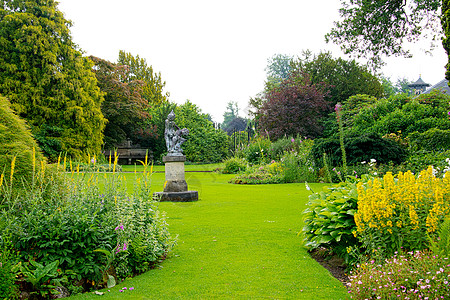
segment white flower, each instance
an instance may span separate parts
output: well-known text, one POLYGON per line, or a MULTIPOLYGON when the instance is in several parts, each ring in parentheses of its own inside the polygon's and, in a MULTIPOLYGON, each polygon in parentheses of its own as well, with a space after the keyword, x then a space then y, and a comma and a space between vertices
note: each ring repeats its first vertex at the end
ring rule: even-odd
POLYGON ((308 191, 312 190, 311 189, 307 182, 305 182, 305 186, 308 191))
POLYGON ((372 163, 376 163, 376 159, 370 159, 371 164, 372 163))
POLYGON ((361 164, 365 164, 366 162, 367 161, 362 161, 361 164))

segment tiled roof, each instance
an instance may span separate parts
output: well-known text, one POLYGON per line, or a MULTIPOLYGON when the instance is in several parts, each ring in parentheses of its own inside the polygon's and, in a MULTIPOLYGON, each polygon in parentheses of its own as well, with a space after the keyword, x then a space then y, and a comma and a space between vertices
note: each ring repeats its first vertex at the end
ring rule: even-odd
POLYGON ((448 80, 444 79, 442 80, 436 84, 432 86, 423 93, 429 93, 434 89, 439 89, 446 93, 448 95, 450 95, 450 88, 448 84, 448 80))

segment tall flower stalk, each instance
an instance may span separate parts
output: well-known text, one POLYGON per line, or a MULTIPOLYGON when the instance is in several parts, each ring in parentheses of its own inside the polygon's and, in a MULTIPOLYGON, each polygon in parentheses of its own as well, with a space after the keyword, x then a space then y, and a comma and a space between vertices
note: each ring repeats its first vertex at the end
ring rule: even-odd
POLYGON ((342 156, 343 172, 344 178, 347 174, 347 164, 345 148, 344 143, 344 137, 342 119, 342 114, 341 116, 342 110, 342 106, 339 102, 335 105, 335 109, 337 121, 339 129, 340 145, 342 156))

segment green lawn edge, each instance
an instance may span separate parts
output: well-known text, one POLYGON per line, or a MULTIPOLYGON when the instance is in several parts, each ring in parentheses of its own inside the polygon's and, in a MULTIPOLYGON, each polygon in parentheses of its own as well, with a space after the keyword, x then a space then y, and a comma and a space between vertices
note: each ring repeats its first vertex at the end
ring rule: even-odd
MULTIPOLYGON (((234 185, 227 182, 234 175, 224 175, 215 173, 194 172, 185 174, 190 190, 199 190, 199 201, 190 203, 176 203, 164 202, 160 203, 160 210, 165 211, 171 234, 178 235, 178 243, 168 257, 154 269, 143 274, 127 280, 113 288, 102 290, 104 294, 100 296, 90 293, 74 296, 70 299, 92 299, 100 297, 104 299, 230 299, 348 299, 348 293, 345 287, 326 270, 311 258, 302 244, 302 237, 298 235, 302 225, 302 211, 306 208, 307 198, 310 193, 303 184, 256 185, 234 185)), ((155 191, 162 191, 164 182, 164 173, 155 173, 152 177, 152 185, 155 191)), ((310 184, 314 190, 320 190, 324 184, 310 184)), ((132 182, 134 174, 125 174, 128 182, 132 182)))

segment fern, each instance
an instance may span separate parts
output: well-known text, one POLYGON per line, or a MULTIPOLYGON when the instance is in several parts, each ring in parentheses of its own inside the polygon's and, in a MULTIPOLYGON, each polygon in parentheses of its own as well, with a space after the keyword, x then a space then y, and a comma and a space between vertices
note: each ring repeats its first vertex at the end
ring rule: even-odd
POLYGON ((432 239, 429 237, 430 246, 430 250, 436 255, 438 255, 442 257, 450 257, 450 218, 446 218, 441 227, 439 231, 439 238, 437 242, 432 239))

